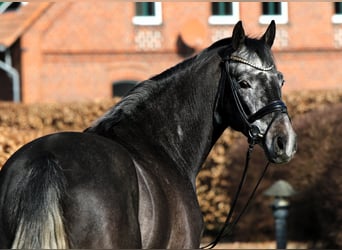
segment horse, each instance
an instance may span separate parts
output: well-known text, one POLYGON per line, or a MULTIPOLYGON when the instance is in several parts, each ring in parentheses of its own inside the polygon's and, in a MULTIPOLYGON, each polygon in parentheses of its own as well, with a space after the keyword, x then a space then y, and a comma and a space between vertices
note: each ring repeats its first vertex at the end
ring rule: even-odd
POLYGON ((117 104, 82 132, 63 132, 47 135, 34 140, 23 146, 8 159, 0 172, 0 248, 199 248, 204 224, 196 193, 195 179, 210 150, 224 130, 229 127, 241 132, 253 143, 261 145, 270 163, 284 163, 290 161, 296 150, 296 137, 285 104, 281 99, 281 88, 284 82, 283 74, 277 70, 271 50, 275 38, 276 26, 273 20, 259 39, 246 36, 241 20, 234 27, 231 37, 222 39, 173 67, 138 84, 117 104))

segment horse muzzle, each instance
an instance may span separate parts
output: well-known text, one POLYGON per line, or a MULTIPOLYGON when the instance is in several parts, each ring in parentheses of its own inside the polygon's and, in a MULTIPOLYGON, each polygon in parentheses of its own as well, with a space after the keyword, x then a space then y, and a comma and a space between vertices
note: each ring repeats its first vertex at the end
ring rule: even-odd
POLYGON ((269 161, 273 163, 286 163, 290 161, 293 157, 296 152, 297 148, 297 138, 296 134, 293 129, 290 119, 286 113, 282 113, 276 117, 270 126, 265 136, 264 144, 264 148, 269 161))

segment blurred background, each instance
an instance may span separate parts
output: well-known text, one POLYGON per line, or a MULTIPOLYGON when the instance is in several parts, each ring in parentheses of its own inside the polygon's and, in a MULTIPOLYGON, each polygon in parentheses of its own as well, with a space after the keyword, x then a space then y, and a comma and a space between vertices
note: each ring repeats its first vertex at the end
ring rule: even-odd
MULTIPOLYGON (((231 242, 272 242, 274 248, 274 222, 271 206, 273 197, 267 197, 262 193, 279 179, 285 179, 298 192, 291 198, 288 219, 288 241, 302 243, 294 248, 342 248, 342 161, 339 156, 342 151, 341 133, 342 97, 342 2, 124 2, 104 1, 40 2, 0 2, 0 167, 17 148, 40 135, 63 130, 83 130, 114 104, 133 86, 199 52, 221 38, 230 37, 235 23, 242 19, 246 34, 257 38, 264 32, 271 20, 276 20, 277 32, 273 52, 278 69, 284 74, 286 82, 283 88, 284 97, 298 135, 298 153, 291 163, 270 168, 256 195, 255 200, 233 233, 224 240, 231 242)), ((230 207, 231 200, 240 177, 247 145, 245 139, 239 134, 227 129, 210 154, 197 180, 198 194, 206 224, 205 236, 209 239, 219 230, 230 207)), ((260 149, 253 156, 251 170, 241 200, 246 199, 266 160, 260 149)))

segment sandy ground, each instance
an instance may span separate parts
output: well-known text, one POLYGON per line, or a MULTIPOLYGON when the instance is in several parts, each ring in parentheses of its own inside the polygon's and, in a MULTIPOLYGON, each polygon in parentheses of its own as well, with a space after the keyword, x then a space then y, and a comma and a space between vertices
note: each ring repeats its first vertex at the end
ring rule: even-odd
MULTIPOLYGON (((247 242, 249 243, 244 242, 224 243, 220 243, 213 249, 276 249, 276 244, 273 240, 269 242, 247 242)), ((308 249, 308 247, 306 243, 300 242, 288 242, 287 247, 287 249, 308 249)))

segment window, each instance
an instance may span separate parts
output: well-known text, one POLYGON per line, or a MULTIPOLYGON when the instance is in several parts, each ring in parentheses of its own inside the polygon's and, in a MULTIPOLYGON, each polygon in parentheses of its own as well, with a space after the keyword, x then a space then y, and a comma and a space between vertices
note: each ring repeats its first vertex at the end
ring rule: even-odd
POLYGON ((265 3, 266 2, 262 3, 262 11, 264 15, 281 15, 281 3, 279 2, 271 2, 265 3))
POLYGON ((122 97, 124 96, 132 89, 138 84, 138 82, 133 80, 124 80, 122 81, 114 82, 112 85, 112 93, 113 97, 122 97))
POLYGON ((212 2, 211 5, 211 15, 208 20, 209 23, 215 25, 215 24, 219 25, 226 24, 235 24, 239 19, 239 3, 237 2, 212 2))
POLYGON ((288 4, 285 2, 262 2, 262 14, 259 19, 259 22, 263 24, 269 24, 273 19, 278 24, 286 24, 288 21, 288 4))
POLYGON ((135 15, 133 18, 133 23, 136 25, 158 25, 162 24, 162 15, 161 2, 136 2, 135 5, 135 15))
POLYGON ((15 11, 19 9, 20 7, 21 6, 27 4, 27 2, 0 2, 0 13, 8 12, 11 11, 15 11))
POLYGON ((154 16, 155 14, 155 5, 153 3, 149 2, 140 2, 136 3, 136 16, 154 16))
POLYGON ((335 2, 334 5, 335 14, 342 14, 342 2, 335 2))
POLYGON ((342 2, 335 2, 333 3, 334 7, 334 13, 332 17, 332 22, 335 23, 342 23, 342 2))

